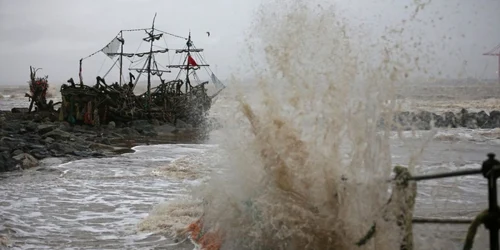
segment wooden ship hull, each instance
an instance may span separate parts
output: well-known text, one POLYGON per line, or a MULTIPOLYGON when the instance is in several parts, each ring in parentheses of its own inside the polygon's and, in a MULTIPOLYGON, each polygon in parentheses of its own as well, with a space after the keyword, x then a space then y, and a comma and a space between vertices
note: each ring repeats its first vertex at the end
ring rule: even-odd
MULTIPOLYGON (((72 124, 84 124, 93 125, 106 124, 111 121, 125 123, 136 120, 150 120, 155 119, 159 121, 175 124, 180 120, 194 127, 203 126, 207 113, 211 107, 213 98, 225 87, 215 76, 212 71, 211 79, 218 89, 214 95, 209 96, 205 87, 208 81, 195 84, 191 77, 196 74, 197 69, 210 67, 205 63, 198 64, 193 57, 193 54, 204 51, 194 47, 191 37, 185 38, 161 31, 154 28, 154 18, 152 28, 129 30, 123 30, 104 48, 80 60, 80 81, 77 85, 71 77, 61 88, 62 103, 58 119, 67 121, 72 124), (82 61, 96 54, 101 51, 111 58, 119 57, 113 66, 119 62, 120 81, 112 84, 107 84, 104 78, 96 77, 96 84, 92 86, 84 85, 82 78, 82 61), (171 49, 153 50, 153 43, 164 35, 170 35, 186 40, 186 47, 174 50, 176 54, 186 54, 183 65, 165 65, 160 69, 154 55, 160 53, 167 53, 171 49), (139 53, 123 53, 124 31, 146 31, 147 37, 142 39, 150 44, 150 51, 139 53), (135 71, 140 74, 136 77, 129 71, 129 83, 122 83, 123 75, 123 57, 137 57, 146 58, 143 68, 129 68, 130 71, 135 71), (141 74, 147 74, 147 91, 139 95, 133 93, 141 74), (180 69, 176 79, 167 81, 161 77, 165 73, 170 73, 172 68, 180 69), (161 83, 157 87, 151 88, 151 80, 152 76, 158 77, 161 83)), ((201 56, 198 60, 204 60, 201 56)))
MULTIPOLYGON (((108 86, 102 79, 98 79, 99 83, 94 86, 66 84, 61 87, 62 104, 60 111, 60 119, 68 122, 72 124, 82 124, 93 125, 106 124, 111 121, 125 123, 136 120, 150 120, 155 119, 159 121, 175 124, 180 120, 195 127, 203 125, 206 117, 206 113, 210 110, 212 103, 212 98, 208 95, 206 90, 203 85, 194 86, 188 94, 179 94, 172 90, 172 85, 177 85, 179 81, 173 81, 162 83, 157 87, 152 89, 151 98, 148 98, 148 92, 136 96, 130 89, 131 84, 120 86, 114 85, 108 86)), ((68 80, 71 84, 72 79, 68 80)))

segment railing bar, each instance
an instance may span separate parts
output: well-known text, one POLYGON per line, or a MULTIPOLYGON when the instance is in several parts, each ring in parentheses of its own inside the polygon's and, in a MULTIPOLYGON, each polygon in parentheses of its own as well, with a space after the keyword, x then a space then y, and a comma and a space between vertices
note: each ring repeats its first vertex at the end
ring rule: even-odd
POLYGON ((481 169, 470 169, 468 170, 464 170, 456 171, 445 173, 432 174, 416 176, 411 177, 410 179, 416 181, 426 180, 433 179, 443 178, 460 176, 482 174, 481 169))
POLYGON ((471 224, 473 221, 473 219, 465 218, 430 218, 418 217, 414 217, 412 220, 413 223, 424 224, 471 224))

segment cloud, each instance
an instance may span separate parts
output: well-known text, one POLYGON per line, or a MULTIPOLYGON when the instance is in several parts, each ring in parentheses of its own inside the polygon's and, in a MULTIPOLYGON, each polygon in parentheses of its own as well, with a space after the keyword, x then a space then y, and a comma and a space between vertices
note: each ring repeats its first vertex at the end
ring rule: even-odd
MULTIPOLYGON (((72 64, 80 58, 96 51, 104 46, 122 29, 150 27, 154 12, 159 13, 156 20, 157 27, 165 31, 184 36, 191 31, 196 45, 205 49, 205 58, 213 65, 218 65, 218 71, 226 77, 231 73, 233 65, 241 64, 244 59, 239 51, 247 46, 244 42, 252 22, 253 13, 261 0, 244 0, 235 1, 225 0, 190 0, 180 1, 150 0, 92 0, 78 1, 56 0, 30 0, 16 1, 0 0, 0 55, 4 58, 0 62, 0 73, 5 81, 24 82, 26 77, 26 70, 31 63, 38 67, 43 67, 52 79, 65 80, 68 76, 77 74, 76 67, 72 64), (211 31, 211 36, 207 38, 206 31, 211 31)), ((493 0, 479 0, 472 2, 452 0, 444 2, 433 1, 419 13, 419 20, 406 24, 406 29, 427 46, 436 48, 430 53, 441 59, 443 68, 448 72, 454 72, 467 60, 467 73, 478 74, 484 70, 486 64, 495 65, 497 60, 480 55, 500 42, 500 31, 495 27, 500 21, 500 2, 493 0)), ((336 1, 344 14, 351 22, 364 25, 367 32, 366 39, 378 41, 386 26, 406 18, 413 9, 404 9, 405 5, 411 6, 411 1, 381 1, 360 0, 352 2, 336 1)), ((87 72, 98 71, 101 62, 88 63, 87 72)), ((141 36, 127 40, 127 46, 134 40, 140 41, 141 36)), ((496 77, 493 72, 488 77, 496 77)))

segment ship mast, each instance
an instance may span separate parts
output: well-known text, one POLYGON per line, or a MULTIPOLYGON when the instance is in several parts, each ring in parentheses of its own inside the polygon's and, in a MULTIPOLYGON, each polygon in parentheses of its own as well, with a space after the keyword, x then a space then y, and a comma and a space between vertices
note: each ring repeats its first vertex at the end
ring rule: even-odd
POLYGON ((153 55, 153 44, 155 39, 154 32, 154 27, 156 15, 156 12, 153 20, 151 31, 149 34, 150 42, 150 49, 148 57, 148 64, 147 68, 148 78, 147 88, 148 98, 148 111, 150 111, 151 107, 151 63, 153 55))
POLYGON ((186 70, 185 81, 181 84, 185 84, 185 93, 183 94, 188 94, 192 86, 189 78, 190 70, 194 71, 203 67, 208 67, 211 65, 205 64, 198 64, 192 57, 192 53, 199 53, 204 51, 204 49, 198 48, 195 47, 191 39, 191 31, 187 39, 185 38, 188 41, 186 43, 187 47, 180 49, 175 49, 176 53, 186 53, 186 55, 184 63, 177 65, 167 65, 166 68, 177 68, 182 69, 177 76, 177 78, 182 77, 181 75, 183 70, 186 70))
POLYGON ((124 44, 123 31, 120 31, 120 37, 119 41, 121 42, 120 61, 120 69, 119 85, 122 86, 122 79, 123 75, 122 71, 123 65, 123 48, 124 44))
POLYGON ((187 46, 187 56, 188 60, 186 60, 186 75, 185 92, 187 95, 188 91, 188 86, 190 85, 189 72, 190 67, 190 62, 189 58, 191 57, 190 49, 192 45, 191 36, 191 32, 189 32, 188 40, 186 44, 187 46))

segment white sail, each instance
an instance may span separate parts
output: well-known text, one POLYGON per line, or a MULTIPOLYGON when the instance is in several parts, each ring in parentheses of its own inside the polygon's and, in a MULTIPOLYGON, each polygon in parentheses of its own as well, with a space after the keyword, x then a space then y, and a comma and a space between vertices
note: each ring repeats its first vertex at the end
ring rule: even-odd
POLYGON ((211 97, 213 100, 225 87, 225 85, 217 78, 213 72, 212 72, 211 76, 211 80, 215 87, 216 87, 215 94, 214 93, 211 97))
POLYGON ((108 45, 101 50, 104 54, 105 53, 108 57, 113 58, 117 55, 116 54, 120 47, 121 43, 117 36, 108 44, 108 45))
POLYGON ((214 84, 216 88, 216 92, 217 92, 225 88, 225 85, 217 78, 213 72, 212 72, 211 76, 211 80, 213 84, 214 84))

